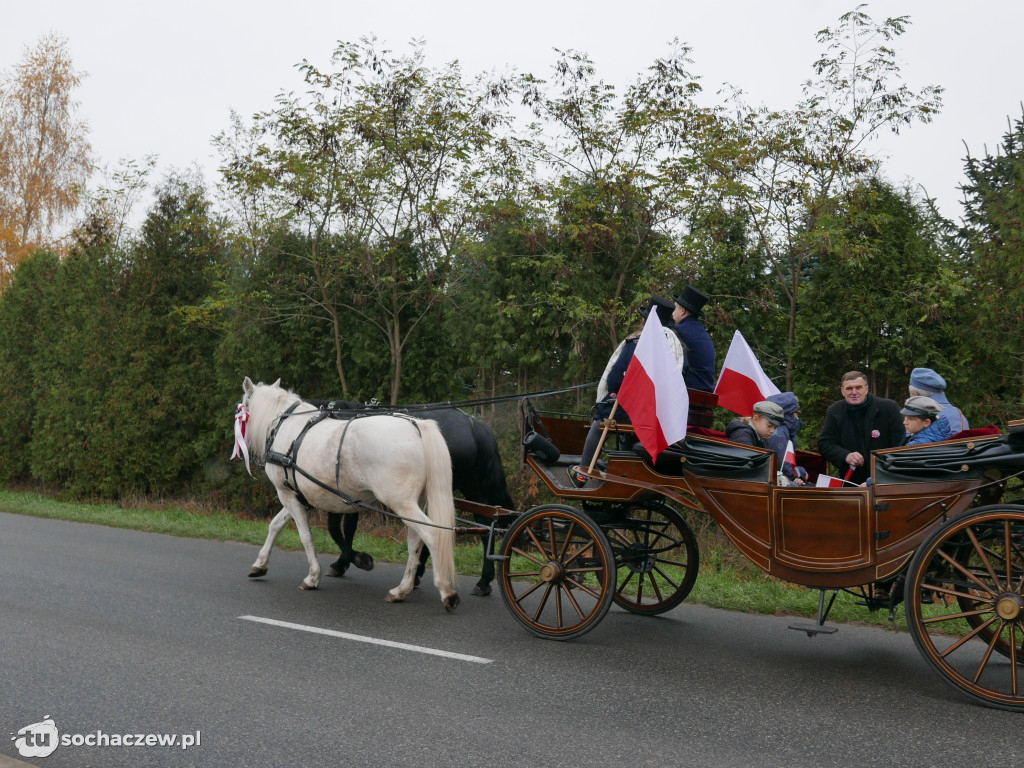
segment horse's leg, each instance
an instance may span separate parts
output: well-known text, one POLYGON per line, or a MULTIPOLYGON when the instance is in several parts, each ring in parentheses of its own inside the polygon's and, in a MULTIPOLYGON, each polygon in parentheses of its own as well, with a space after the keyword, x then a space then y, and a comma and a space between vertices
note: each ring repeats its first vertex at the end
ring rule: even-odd
MULTIPOLYGON (((404 510, 393 509, 399 516, 406 519, 409 545, 409 555, 403 581, 389 593, 388 602, 397 602, 405 598, 413 589, 415 582, 415 573, 424 552, 436 547, 436 538, 447 533, 433 527, 433 523, 415 503, 404 510), (426 525, 418 526, 408 521, 421 521, 426 525)), ((444 574, 444 570, 435 559, 433 573, 434 583, 447 610, 453 610, 459 603, 457 592, 450 587, 444 574)))
POLYGON ((387 602, 401 602, 413 591, 415 583, 415 574, 421 552, 424 548, 423 541, 412 526, 407 524, 407 539, 408 555, 406 567, 401 582, 394 588, 389 591, 386 598, 387 602))
POLYGON ((425 572, 427 562, 430 556, 429 548, 423 546, 420 553, 414 579, 414 587, 418 587, 425 572))
POLYGON ((345 516, 345 533, 351 552, 351 562, 358 568, 362 570, 368 571, 372 570, 375 564, 372 556, 368 553, 355 550, 354 545, 355 534, 359 518, 359 513, 347 513, 345 516))
POLYGON ((281 531, 291 517, 291 513, 283 507, 269 523, 267 537, 248 575, 251 578, 266 576, 268 561, 274 542, 281 531))
POLYGON ((296 524, 297 530, 309 563, 309 573, 298 588, 305 590, 314 590, 318 588, 321 577, 321 568, 319 564, 308 519, 307 509, 296 501, 292 510, 292 517, 296 524))
POLYGON ((339 558, 329 566, 328 576, 337 577, 343 577, 352 560, 352 552, 349 539, 343 531, 341 524, 345 523, 345 528, 348 529, 348 516, 343 513, 333 512, 328 512, 328 532, 339 548, 339 558))
POLYGON ((354 547, 354 537, 358 522, 358 513, 341 513, 329 512, 328 517, 328 530, 332 538, 339 547, 340 553, 338 560, 329 567, 328 575, 340 577, 344 575, 349 565, 354 564, 357 568, 368 571, 373 569, 375 563, 372 556, 367 553, 356 551, 354 547))

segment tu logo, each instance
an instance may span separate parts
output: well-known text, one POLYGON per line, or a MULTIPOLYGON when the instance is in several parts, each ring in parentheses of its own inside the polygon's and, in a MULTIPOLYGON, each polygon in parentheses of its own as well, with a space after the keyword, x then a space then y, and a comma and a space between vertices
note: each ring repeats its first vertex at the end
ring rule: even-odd
POLYGON ((26 726, 19 730, 16 737, 12 737, 21 757, 48 757, 57 748, 59 741, 59 735, 53 719, 48 716, 43 721, 26 726))

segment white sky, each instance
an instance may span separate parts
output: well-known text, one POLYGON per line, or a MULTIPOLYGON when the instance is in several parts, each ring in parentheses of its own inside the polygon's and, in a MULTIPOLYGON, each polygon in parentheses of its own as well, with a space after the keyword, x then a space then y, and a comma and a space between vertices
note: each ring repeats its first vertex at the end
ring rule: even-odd
MULTIPOLYGON (((277 92, 302 85, 294 66, 305 58, 325 68, 336 43, 374 34, 396 52, 414 38, 426 39, 428 63, 438 65, 458 58, 465 74, 512 70, 546 76, 559 48, 588 52, 600 77, 622 89, 666 49, 674 36, 693 47, 694 70, 711 93, 724 81, 743 88, 751 102, 782 108, 793 106, 820 50, 813 35, 854 7, 854 0, 691 0, 611 2, 607 0, 494 3, 450 0, 290 0, 177 0, 157 3, 133 0, 0 0, 0 69, 8 71, 45 32, 66 36, 75 66, 89 75, 78 95, 97 159, 112 166, 121 158, 158 154, 160 174, 198 164, 211 186, 216 180, 216 160, 210 138, 228 128, 231 109, 248 118, 255 112, 271 108, 277 92)), ((1024 22, 1024 1, 1012 0, 874 0, 865 9, 877 21, 889 16, 910 15, 911 27, 896 43, 906 81, 913 89, 931 83, 946 87, 943 111, 932 124, 908 127, 897 138, 887 134, 877 148, 890 157, 885 166, 891 181, 919 183, 948 217, 959 218, 965 142, 975 156, 996 148, 1007 127, 1007 117, 1020 118, 1024 96, 1024 60, 1019 49, 1024 22)))

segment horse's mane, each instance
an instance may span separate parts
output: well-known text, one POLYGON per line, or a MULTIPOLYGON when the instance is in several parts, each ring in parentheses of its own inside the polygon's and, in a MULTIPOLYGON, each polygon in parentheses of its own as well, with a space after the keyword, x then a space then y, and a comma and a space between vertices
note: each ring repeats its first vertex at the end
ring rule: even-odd
POLYGON ((256 385, 249 399, 248 409, 250 414, 247 433, 250 453, 259 461, 263 458, 267 438, 278 416, 286 410, 293 402, 301 401, 300 397, 294 393, 279 386, 260 383, 256 385))

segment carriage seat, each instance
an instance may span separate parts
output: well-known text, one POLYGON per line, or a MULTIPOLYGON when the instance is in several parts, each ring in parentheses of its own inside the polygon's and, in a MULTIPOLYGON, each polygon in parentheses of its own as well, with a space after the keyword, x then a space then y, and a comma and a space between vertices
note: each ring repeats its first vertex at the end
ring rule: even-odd
MULTIPOLYGON (((999 439, 980 442, 950 442, 946 441, 922 444, 906 448, 880 451, 875 454, 875 482, 911 482, 921 480, 939 480, 982 475, 988 468, 1003 471, 1019 471, 1024 465, 1024 445, 1011 441, 1007 435, 999 439)), ((999 434, 998 430, 994 433, 986 429, 976 436, 999 434)), ((972 435, 960 433, 968 438, 972 435)))
POLYGON ((705 441, 695 437, 672 445, 660 453, 656 463, 640 442, 632 450, 661 475, 680 476, 684 470, 703 476, 726 477, 732 479, 766 482, 770 481, 771 453, 757 450, 740 444, 705 441))
POLYGON ((994 425, 989 426, 964 430, 946 439, 955 440, 965 438, 996 435, 1002 434, 999 428, 994 425))

